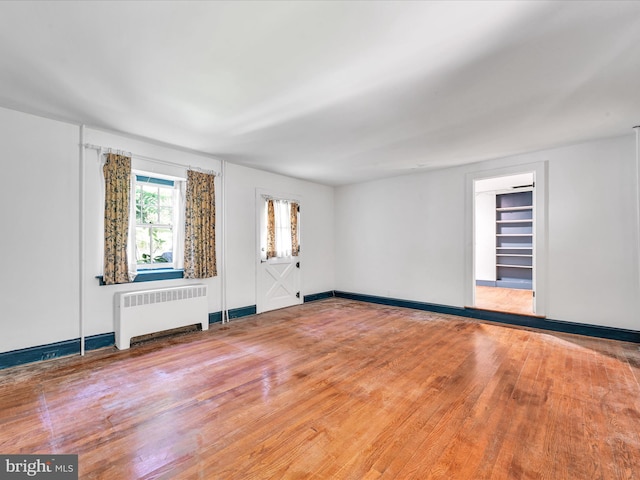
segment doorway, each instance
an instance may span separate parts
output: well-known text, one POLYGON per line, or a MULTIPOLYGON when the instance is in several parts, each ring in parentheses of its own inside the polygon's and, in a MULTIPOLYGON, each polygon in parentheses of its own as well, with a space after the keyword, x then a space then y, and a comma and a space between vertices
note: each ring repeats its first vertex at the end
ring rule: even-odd
POLYGON ((544 283, 546 263, 546 161, 542 163, 485 172, 477 172, 467 175, 467 253, 467 283, 465 304, 475 308, 522 315, 533 315, 544 318, 544 283))
POLYGON ((474 308, 524 315, 536 315, 535 291, 536 279, 536 200, 535 173, 527 172, 477 179, 473 180, 473 213, 474 217, 473 250, 474 267, 473 288, 474 308))

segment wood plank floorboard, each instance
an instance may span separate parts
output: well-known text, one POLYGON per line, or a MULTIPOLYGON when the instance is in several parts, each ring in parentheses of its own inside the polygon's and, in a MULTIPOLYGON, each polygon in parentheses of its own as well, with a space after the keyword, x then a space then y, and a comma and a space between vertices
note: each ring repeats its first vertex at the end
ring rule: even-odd
POLYGON ((80 479, 457 479, 640 479, 640 347, 635 344, 504 326, 446 315, 332 298, 211 326, 209 330, 145 342, 123 352, 110 348, 90 352, 84 357, 72 357, 0 370, 0 454, 78 453, 80 479))
POLYGON ((528 315, 533 315, 533 294, 532 290, 525 290, 499 287, 475 286, 475 307, 477 308, 510 313, 528 315))

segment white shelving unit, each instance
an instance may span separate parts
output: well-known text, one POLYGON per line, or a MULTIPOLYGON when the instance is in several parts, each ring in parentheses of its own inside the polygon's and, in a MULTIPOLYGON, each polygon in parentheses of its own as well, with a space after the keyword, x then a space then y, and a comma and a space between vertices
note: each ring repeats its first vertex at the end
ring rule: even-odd
POLYGON ((496 200, 496 285, 509 288, 531 289, 533 276, 533 194, 530 189, 513 193, 497 194, 496 200))

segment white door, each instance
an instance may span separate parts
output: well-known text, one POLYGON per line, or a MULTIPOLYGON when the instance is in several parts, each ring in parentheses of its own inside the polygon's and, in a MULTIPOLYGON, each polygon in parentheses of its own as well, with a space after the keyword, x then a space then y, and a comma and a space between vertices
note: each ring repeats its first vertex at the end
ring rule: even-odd
MULTIPOLYGON (((282 201, 294 202, 299 206, 299 199, 291 196, 268 194, 262 191, 258 191, 256 198, 257 224, 258 235, 257 241, 258 245, 257 266, 257 289, 256 308, 257 314, 303 303, 302 294, 300 290, 301 280, 301 257, 290 252, 286 255, 267 258, 267 199, 270 198, 282 201)), ((300 231, 298 222, 298 236, 300 231)))

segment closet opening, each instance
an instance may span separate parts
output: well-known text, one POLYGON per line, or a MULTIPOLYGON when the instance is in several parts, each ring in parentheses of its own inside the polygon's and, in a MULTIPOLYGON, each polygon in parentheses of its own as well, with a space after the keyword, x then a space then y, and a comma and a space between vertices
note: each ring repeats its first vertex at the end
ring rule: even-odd
POLYGON ((474 286, 474 308, 524 315, 536 315, 535 287, 536 283, 536 192, 534 172, 529 172, 474 180, 474 286))

